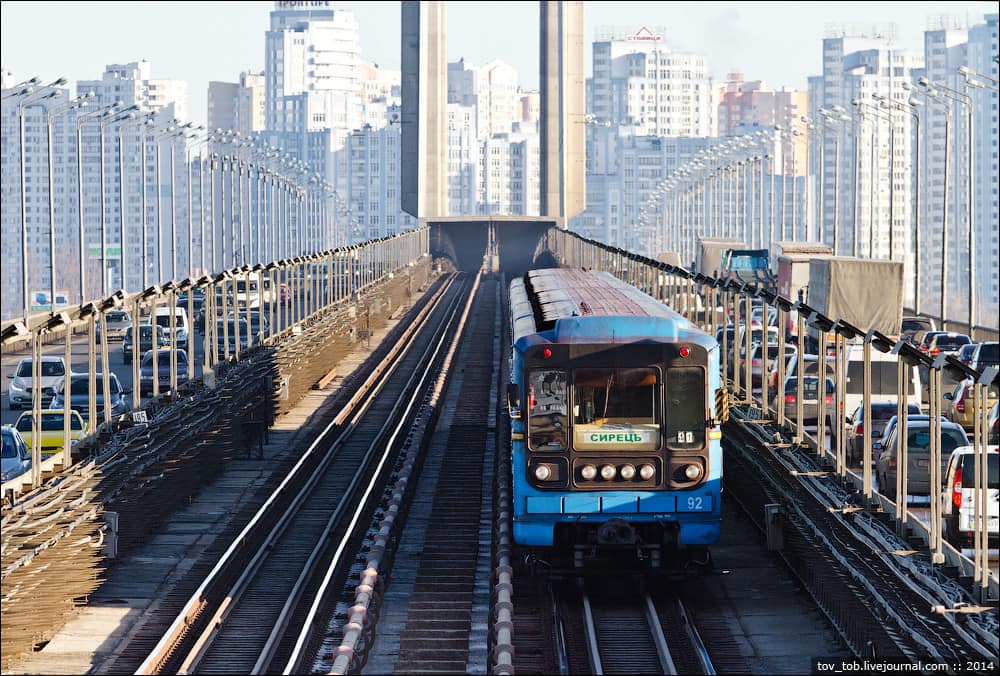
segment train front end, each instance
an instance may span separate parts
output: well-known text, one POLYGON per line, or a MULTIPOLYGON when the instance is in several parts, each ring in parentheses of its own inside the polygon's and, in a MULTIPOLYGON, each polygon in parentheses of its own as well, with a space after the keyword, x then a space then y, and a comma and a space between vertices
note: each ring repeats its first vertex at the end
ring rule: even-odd
POLYGON ((592 316, 560 319, 551 330, 521 336, 513 345, 512 380, 507 396, 511 418, 514 499, 513 528, 515 541, 523 545, 583 551, 613 548, 634 549, 657 560, 663 550, 700 552, 719 539, 722 464, 720 427, 711 410, 719 383, 717 343, 681 317, 592 316))

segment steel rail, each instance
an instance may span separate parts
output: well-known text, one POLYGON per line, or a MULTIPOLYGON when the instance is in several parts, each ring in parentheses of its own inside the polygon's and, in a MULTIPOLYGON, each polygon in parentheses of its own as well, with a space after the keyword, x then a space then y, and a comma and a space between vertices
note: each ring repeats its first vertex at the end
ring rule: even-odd
POLYGON ((592 671, 595 676, 601 676, 604 672, 597 640, 597 633, 594 621, 593 613, 588 595, 581 585, 581 598, 584 614, 584 620, 588 658, 592 671))
MULTIPOLYGON (((364 416, 400 363, 399 359, 394 359, 382 378, 368 392, 368 396, 359 402, 352 420, 342 429, 326 453, 321 464, 315 469, 292 503, 283 510, 282 516, 254 557, 253 566, 249 566, 226 596, 226 600, 180 669, 178 673, 192 673, 207 653, 228 615, 236 607, 236 603, 256 576, 260 566, 272 551, 272 543, 282 537, 329 467, 336 453, 353 434, 361 417, 364 416)), ((331 529, 339 520, 340 515, 351 501, 363 473, 357 472, 342 496, 336 508, 319 535, 318 540, 302 569, 265 643, 264 650, 253 667, 253 674, 265 669, 271 653, 283 637, 289 613, 294 609, 302 587, 311 577, 311 566, 324 548, 331 529)), ((369 446, 360 462, 360 467, 367 467, 386 428, 392 423, 388 418, 369 446)), ((416 323, 419 331, 411 333, 414 338, 429 321, 431 316, 428 312, 421 322, 416 323)), ((436 300, 444 299, 443 293, 436 300)), ((412 342, 404 350, 409 351, 412 342)))
MULTIPOLYGON (((408 391, 412 394, 390 437, 384 446, 384 451, 361 498, 357 502, 357 508, 352 516, 345 535, 341 540, 324 574, 321 584, 314 594, 314 598, 282 674, 294 674, 297 663, 312 631, 312 625, 327 594, 328 589, 336 571, 340 569, 347 545, 358 526, 375 486, 383 483, 379 478, 401 431, 407 428, 411 412, 425 394, 426 382, 431 376, 430 366, 435 362, 448 337, 452 334, 452 348, 461 341, 461 325, 453 332, 447 331, 452 325, 458 310, 460 296, 457 296, 448 316, 439 326, 439 334, 435 336, 436 344, 427 348, 421 360, 429 367, 419 371, 419 381, 415 387, 411 385, 418 373, 413 372, 403 390, 402 399, 408 391)), ((280 638, 273 633, 252 673, 261 673, 265 671, 280 638)), ((478 274, 470 292, 461 323, 464 324, 479 284, 478 274)), ((283 616, 297 602, 297 598, 290 598, 282 612, 283 616)), ((358 474, 347 494, 353 494, 354 483, 361 479, 358 474)), ((378 445, 382 435, 381 431, 371 447, 378 445)), ((331 517, 330 526, 338 519, 336 514, 331 517)), ((326 543, 321 540, 316 549, 326 543)), ((369 524, 363 523, 365 530, 369 524)), ((282 626, 280 635, 285 631, 282 626)))
POLYGON ((678 613, 682 618, 686 634, 690 643, 694 648, 703 671, 708 676, 715 676, 717 673, 707 649, 699 633, 683 603, 678 597, 676 601, 678 613))
MULTIPOLYGON (((245 526, 190 598, 164 635, 137 670, 136 674, 147 674, 158 673, 205 609, 205 595, 237 553, 245 544, 278 499, 298 476, 325 440, 330 431, 344 423, 358 408, 362 400, 382 378, 390 364, 394 363, 397 355, 423 325, 432 310, 441 301, 451 284, 450 279, 422 310, 386 357, 373 371, 344 406, 342 410, 322 431, 302 455, 279 485, 245 526)), ((360 412, 351 419, 350 426, 354 426, 359 416, 360 412)))

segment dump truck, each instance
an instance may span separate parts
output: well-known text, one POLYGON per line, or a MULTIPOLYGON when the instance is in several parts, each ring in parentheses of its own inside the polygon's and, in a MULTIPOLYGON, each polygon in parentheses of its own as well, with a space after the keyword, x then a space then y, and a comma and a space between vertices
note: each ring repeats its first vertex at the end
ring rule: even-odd
MULTIPOLYGON (((904 274, 903 263, 899 261, 876 260, 839 256, 829 256, 824 258, 814 258, 810 261, 807 303, 819 312, 832 319, 842 319, 865 331, 874 328, 889 336, 895 336, 899 334, 903 311, 904 291, 904 274)), ((810 329, 809 335, 817 335, 814 329, 810 329)))

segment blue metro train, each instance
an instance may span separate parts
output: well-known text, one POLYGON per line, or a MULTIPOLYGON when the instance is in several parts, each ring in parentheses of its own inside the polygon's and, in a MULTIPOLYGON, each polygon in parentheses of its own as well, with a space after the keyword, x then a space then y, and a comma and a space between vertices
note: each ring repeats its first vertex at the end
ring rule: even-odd
POLYGON ((707 556, 707 546, 719 540, 722 465, 720 421, 715 418, 714 403, 720 384, 718 343, 688 320, 651 297, 605 272, 542 268, 510 282, 512 352, 508 407, 511 420, 514 541, 520 545, 573 551, 576 563, 597 550, 629 548, 658 565, 664 552, 684 552, 695 560, 707 556))

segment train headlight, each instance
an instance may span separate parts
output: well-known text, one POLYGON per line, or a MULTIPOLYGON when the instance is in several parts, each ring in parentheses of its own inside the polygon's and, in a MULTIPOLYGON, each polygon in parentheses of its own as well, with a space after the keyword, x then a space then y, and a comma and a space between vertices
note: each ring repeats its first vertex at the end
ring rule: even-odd
POLYGON ((549 479, 552 473, 550 467, 546 465, 539 465, 535 467, 534 473, 536 478, 541 481, 545 481, 549 479))
POLYGON ((586 480, 593 480, 597 474, 597 470, 595 466, 589 464, 583 466, 580 471, 582 478, 586 480))
POLYGON ((622 478, 626 480, 631 480, 635 477, 636 471, 634 466, 630 464, 626 464, 621 467, 619 471, 622 478))
POLYGON ((601 467, 601 477, 606 480, 610 481, 610 480, 614 479, 617 473, 616 467, 610 464, 606 464, 601 467))
POLYGON ((640 467, 639 472, 640 476, 642 480, 647 481, 651 480, 655 475, 655 469, 653 465, 649 464, 645 464, 640 467))
POLYGON ((702 472, 700 465, 696 464, 690 464, 685 467, 684 473, 687 478, 692 481, 697 479, 701 476, 702 472))

